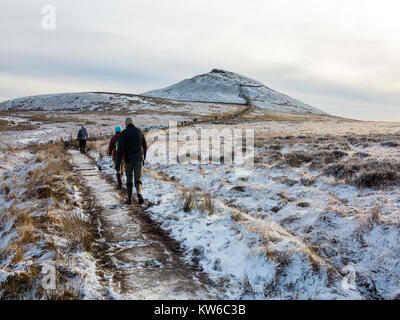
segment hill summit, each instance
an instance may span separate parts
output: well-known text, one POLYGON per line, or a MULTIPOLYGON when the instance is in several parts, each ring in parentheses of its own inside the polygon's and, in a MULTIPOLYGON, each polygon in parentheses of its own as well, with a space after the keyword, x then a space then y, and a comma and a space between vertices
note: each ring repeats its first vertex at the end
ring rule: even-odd
POLYGON ((326 114, 325 112, 274 90, 255 80, 233 72, 219 69, 214 69, 210 72, 205 74, 198 75, 192 78, 184 80, 165 88, 150 91, 142 94, 144 96, 182 101, 214 102, 223 103, 249 104, 250 103, 256 107, 280 111, 306 112, 318 114, 326 114))

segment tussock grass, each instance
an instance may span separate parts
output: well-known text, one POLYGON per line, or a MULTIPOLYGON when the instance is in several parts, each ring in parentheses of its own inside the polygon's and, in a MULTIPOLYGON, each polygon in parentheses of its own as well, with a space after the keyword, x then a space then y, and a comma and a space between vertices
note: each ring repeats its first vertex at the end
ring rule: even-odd
POLYGON ((0 119, 0 131, 20 131, 31 130, 35 130, 38 128, 37 127, 31 124, 22 122, 22 123, 0 119))
POLYGON ((196 207, 196 197, 194 191, 186 192, 187 191, 183 192, 181 196, 181 200, 183 200, 183 204, 182 208, 184 212, 188 213, 189 212, 196 207))
POLYGON ((386 222, 382 219, 381 210, 378 206, 377 206, 365 215, 360 217, 360 222, 356 229, 354 231, 354 236, 362 245, 366 245, 365 244, 364 236, 369 234, 376 225, 386 224, 386 222))
POLYGON ((363 152, 357 152, 353 154, 353 157, 357 157, 363 159, 371 156, 370 154, 363 152))
POLYGON ((298 204, 297 202, 297 207, 306 208, 310 207, 310 203, 308 202, 299 202, 298 204))
POLYGON ((311 162, 312 160, 312 156, 308 153, 301 151, 295 151, 285 155, 284 158, 287 164, 293 167, 300 167, 302 164, 311 162))
POLYGON ((84 250, 89 252, 91 251, 94 240, 93 234, 90 231, 90 223, 83 220, 75 215, 64 215, 60 217, 60 226, 64 234, 67 238, 69 240, 69 244, 72 246, 76 244, 80 244, 84 250))
POLYGON ((34 287, 37 291, 37 298, 41 298, 42 294, 40 283, 40 270, 38 265, 32 264, 27 271, 22 271, 8 276, 2 284, 0 291, 0 299, 14 300, 23 299, 34 287))
POLYGON ((6 196, 9 195, 11 189, 10 188, 9 184, 5 182, 3 182, 2 186, 1 190, 2 188, 2 191, 6 196))
POLYGON ((15 225, 20 234, 20 243, 25 244, 31 243, 34 242, 35 238, 33 235, 35 228, 32 217, 26 209, 17 209, 15 206, 11 207, 11 214, 15 216, 16 217, 15 221, 15 225))
POLYGON ((29 177, 27 182, 25 195, 27 199, 52 199, 57 206, 61 205, 60 203, 70 204, 71 202, 67 186, 76 183, 71 173, 72 165, 68 160, 68 156, 63 144, 60 142, 58 143, 50 143, 42 145, 33 145, 31 148, 32 152, 37 152, 36 162, 40 156, 40 161, 45 163, 45 167, 39 167, 28 172, 29 177))
POLYGON ((245 190, 246 190, 244 186, 240 185, 238 185, 233 187, 232 186, 231 190, 241 192, 245 192, 245 190))
MULTIPOLYGON (((13 221, 12 229, 15 235, 11 239, 8 246, 0 252, 3 261, 8 261, 4 268, 10 270, 10 275, 0 287, 0 299, 42 298, 55 299, 79 299, 79 288, 58 287, 59 282, 57 279, 57 289, 46 293, 41 286, 42 275, 33 267, 28 270, 17 272, 12 271, 16 264, 23 266, 28 264, 26 253, 33 248, 39 247, 43 254, 53 251, 60 267, 63 262, 66 266, 72 253, 80 249, 91 252, 94 238, 90 223, 81 219, 75 212, 75 205, 70 197, 73 191, 73 186, 77 186, 77 181, 71 170, 69 155, 62 142, 54 143, 36 144, 29 147, 29 151, 37 155, 31 160, 34 169, 27 171, 25 175, 19 174, 18 178, 8 175, 1 186, 1 191, 14 201, 12 205, 4 210, 0 218, 0 228, 4 226, 6 222, 13 221), (53 240, 58 237, 67 239, 68 246, 53 240), (19 189, 19 195, 15 192, 19 189), (60 262, 58 257, 62 257, 60 262)), ((29 256, 34 266, 37 258, 29 256)), ((68 284, 68 275, 63 283, 68 284)))
POLYGON ((361 163, 358 161, 351 160, 331 165, 323 169, 323 175, 332 176, 339 180, 343 180, 348 183, 356 186, 360 188, 383 188, 387 186, 395 184, 399 182, 399 174, 400 164, 386 160, 381 161, 379 160, 372 160, 361 163))
POLYGON ((72 178, 59 175, 53 176, 51 171, 39 169, 32 173, 32 179, 27 183, 26 196, 27 199, 33 199, 31 198, 42 199, 52 199, 57 207, 61 207, 61 203, 65 203, 67 205, 71 204, 71 200, 67 190, 66 185, 72 182, 72 178))
MULTIPOLYGON (((24 252, 24 251, 23 247, 16 245, 16 247, 14 251, 12 260, 11 261, 11 265, 14 265, 18 263, 23 260, 24 252)), ((7 249, 11 249, 13 248, 9 248, 7 249)))
POLYGON ((91 125, 96 125, 97 123, 93 121, 90 121, 79 118, 69 116, 67 114, 61 117, 62 116, 48 116, 48 113, 41 114, 35 113, 24 117, 30 122, 36 122, 44 124, 63 123, 77 123, 81 124, 82 123, 86 125, 84 126, 91 125))
POLYGON ((298 151, 294 151, 285 155, 285 162, 289 165, 293 167, 299 167, 306 163, 310 163, 310 169, 313 170, 322 168, 324 165, 336 162, 340 159, 347 156, 349 153, 339 150, 334 150, 332 151, 320 151, 312 152, 298 151))
POLYGON ((179 197, 182 204, 181 205, 182 210, 187 213, 195 209, 202 213, 206 213, 210 216, 215 213, 215 201, 209 193, 204 193, 200 196, 194 189, 189 191, 183 191, 179 197))
MULTIPOLYGON (((390 186, 397 185, 400 181, 399 171, 400 165, 391 160, 386 160, 374 159, 369 153, 356 150, 352 153, 353 148, 366 148, 373 144, 385 147, 395 148, 400 145, 398 141, 399 137, 395 135, 382 135, 372 136, 360 136, 356 135, 333 137, 335 136, 322 136, 318 137, 306 136, 286 136, 270 138, 268 142, 262 137, 258 137, 259 145, 266 149, 269 144, 271 152, 267 152, 261 151, 256 154, 255 163, 257 164, 261 162, 280 168, 285 165, 297 168, 307 164, 306 168, 312 171, 319 171, 326 176, 333 176, 339 182, 353 185, 359 188, 370 188, 381 189, 390 186), (298 145, 308 146, 313 151, 302 150, 298 150, 287 153, 283 155, 276 153, 283 144, 292 147, 298 145)), ((305 186, 312 186, 315 182, 316 178, 303 178, 299 181, 290 181, 290 179, 280 178, 279 183, 284 183, 291 187, 294 184, 299 183, 305 186)))
POLYGON ((28 211, 25 209, 21 209, 17 208, 13 203, 11 206, 3 211, 2 219, 1 224, 2 224, 8 219, 13 219, 13 227, 17 232, 17 236, 16 240, 8 245, 2 252, 13 256, 10 263, 12 265, 16 264, 23 260, 23 258, 25 251, 25 246, 31 244, 36 243, 40 238, 32 218, 28 211))
POLYGON ((248 295, 252 296, 258 293, 255 287, 251 282, 248 276, 248 275, 245 274, 239 281, 239 283, 242 293, 242 295, 248 295))
POLYGON ((236 221, 234 222, 238 222, 242 220, 243 220, 242 216, 240 212, 232 212, 231 215, 232 220, 236 221))
POLYGON ((381 142, 381 144, 379 145, 386 147, 390 147, 395 148, 400 146, 400 144, 396 142, 392 141, 384 141, 386 142, 381 142))
POLYGON ((300 184, 304 186, 308 186, 306 187, 312 186, 315 182, 317 178, 315 177, 302 177, 299 181, 300 184))
POLYGON ((199 209, 203 212, 207 213, 210 216, 214 214, 215 212, 215 201, 211 196, 209 193, 207 193, 203 195, 203 199, 201 204, 200 205, 199 209))
POLYGON ((32 144, 29 146, 29 150, 34 154, 36 154, 40 153, 46 157, 46 159, 53 158, 67 157, 67 151, 64 146, 65 145, 61 142, 49 142, 47 143, 42 143, 44 144, 36 143, 32 144))
POLYGON ((353 180, 353 182, 357 187, 362 188, 360 187, 369 188, 381 188, 393 183, 398 182, 399 178, 398 172, 393 170, 378 170, 380 171, 370 172, 365 171, 356 176, 353 180))
POLYGON ((40 163, 46 160, 46 156, 43 152, 39 152, 36 156, 36 160, 34 160, 38 163, 40 163))

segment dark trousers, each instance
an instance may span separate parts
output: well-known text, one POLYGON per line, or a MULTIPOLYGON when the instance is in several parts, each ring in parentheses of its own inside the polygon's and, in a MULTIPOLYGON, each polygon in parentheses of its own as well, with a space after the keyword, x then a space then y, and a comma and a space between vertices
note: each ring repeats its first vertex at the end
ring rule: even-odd
POLYGON ((79 143, 80 151, 82 154, 86 153, 86 140, 79 140, 79 143))
POLYGON ((133 181, 135 183, 135 187, 137 184, 141 184, 142 171, 143 161, 138 161, 134 162, 126 163, 125 166, 127 181, 127 185, 133 185, 133 181))

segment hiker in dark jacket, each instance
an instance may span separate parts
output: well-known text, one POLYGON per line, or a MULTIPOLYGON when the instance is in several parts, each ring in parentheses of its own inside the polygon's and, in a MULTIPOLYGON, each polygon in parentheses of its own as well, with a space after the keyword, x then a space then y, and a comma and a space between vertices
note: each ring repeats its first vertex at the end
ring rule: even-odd
POLYGON ((80 152, 83 154, 87 153, 86 152, 86 141, 88 137, 88 134, 86 129, 83 124, 80 129, 77 136, 77 140, 79 141, 80 152))
MULTIPOLYGON (((115 129, 115 134, 110 140, 108 150, 108 155, 112 157, 115 167, 117 163, 117 158, 118 142, 121 135, 121 127, 117 126, 115 129)), ((122 179, 124 168, 124 162, 122 159, 119 170, 116 171, 116 173, 118 184, 118 188, 122 190, 122 179)))
POLYGON ((128 199, 124 204, 131 204, 133 184, 134 181, 138 199, 140 204, 144 203, 141 190, 142 184, 141 180, 143 163, 146 157, 147 147, 145 138, 141 130, 134 126, 133 119, 129 117, 125 119, 126 129, 122 132, 118 142, 117 161, 115 168, 119 172, 122 160, 124 157, 126 170, 128 199))

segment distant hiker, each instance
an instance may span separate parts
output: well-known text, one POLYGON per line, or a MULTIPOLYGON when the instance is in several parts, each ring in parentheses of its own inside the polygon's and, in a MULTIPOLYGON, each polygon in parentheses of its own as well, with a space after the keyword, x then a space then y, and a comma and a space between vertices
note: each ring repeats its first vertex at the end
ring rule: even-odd
MULTIPOLYGON (((117 162, 117 158, 118 142, 120 138, 121 134, 121 130, 122 131, 120 126, 115 127, 115 135, 110 139, 108 151, 108 155, 113 157, 112 158, 116 167, 117 162)), ((122 179, 124 168, 124 161, 122 160, 118 171, 117 169, 116 173, 118 184, 118 188, 122 190, 122 179)))
POLYGON ((141 190, 142 184, 141 180, 143 163, 146 157, 147 147, 145 138, 141 130, 134 126, 133 119, 129 117, 125 119, 126 129, 122 132, 118 142, 117 160, 115 168, 119 172, 122 160, 124 157, 127 181, 126 183, 128 195, 128 198, 124 204, 131 204, 132 198, 133 181, 134 181, 138 199, 140 204, 144 203, 141 190))
POLYGON ((86 152, 86 141, 88 137, 88 134, 86 129, 83 124, 80 129, 77 136, 77 140, 79 141, 80 152, 83 154, 87 153, 86 152))

